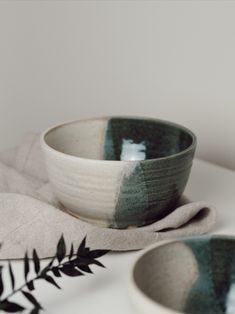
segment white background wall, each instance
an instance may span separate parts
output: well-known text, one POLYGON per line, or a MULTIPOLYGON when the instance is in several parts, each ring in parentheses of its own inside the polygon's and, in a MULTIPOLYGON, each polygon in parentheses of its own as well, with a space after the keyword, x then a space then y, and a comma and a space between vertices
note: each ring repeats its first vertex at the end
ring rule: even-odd
POLYGON ((146 115, 176 121, 194 130, 198 137, 198 156, 216 163, 235 169, 235 37, 235 1, 10 1, 0 1, 0 148, 3 149, 17 143, 26 131, 40 131, 52 124, 71 119, 111 114, 123 114, 146 115))

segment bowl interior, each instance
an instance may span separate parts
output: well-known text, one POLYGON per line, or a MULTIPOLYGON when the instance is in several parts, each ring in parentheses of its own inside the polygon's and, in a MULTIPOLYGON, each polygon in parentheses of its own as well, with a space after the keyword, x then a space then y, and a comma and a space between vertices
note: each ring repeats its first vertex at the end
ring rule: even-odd
POLYGON ((205 237, 182 241, 172 242, 154 249, 148 252, 139 259, 134 269, 134 280, 140 290, 150 298, 164 306, 179 312, 194 314, 210 314, 235 313, 235 238, 223 237, 205 237))
POLYGON ((67 154, 84 158, 104 160, 144 160, 164 157, 173 155, 185 150, 192 144, 194 139, 192 133, 186 129, 180 126, 159 120, 135 118, 123 118, 103 118, 88 120, 82 120, 65 124, 54 128, 45 134, 45 142, 51 147, 56 150, 67 154))

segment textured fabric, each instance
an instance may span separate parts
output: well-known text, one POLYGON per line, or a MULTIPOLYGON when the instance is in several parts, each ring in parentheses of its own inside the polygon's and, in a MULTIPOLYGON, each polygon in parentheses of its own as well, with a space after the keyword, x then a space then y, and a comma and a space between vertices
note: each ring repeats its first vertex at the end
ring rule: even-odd
POLYGON ((55 254, 55 249, 59 238, 63 232, 68 248, 72 242, 76 247, 86 235, 88 245, 93 248, 100 248, 121 251, 141 249, 157 241, 182 236, 189 236, 207 233, 212 229, 216 221, 216 211, 212 206, 203 202, 189 202, 186 198, 182 198, 175 211, 163 219, 147 226, 135 229, 119 230, 97 227, 80 220, 69 214, 67 210, 62 208, 52 191, 49 183, 37 134, 29 134, 18 148, 0 154, 0 240, 3 244, 0 253, 0 258, 22 258, 26 250, 31 251, 36 248, 41 258, 49 257, 55 254))

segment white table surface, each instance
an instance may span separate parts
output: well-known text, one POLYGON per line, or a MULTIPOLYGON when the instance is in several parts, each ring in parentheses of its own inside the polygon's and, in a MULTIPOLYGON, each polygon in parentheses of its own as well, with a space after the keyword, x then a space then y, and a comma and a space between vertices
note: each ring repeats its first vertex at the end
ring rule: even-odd
MULTIPOLYGON (((99 260, 106 265, 107 270, 93 266, 94 275, 88 275, 74 278, 64 277, 57 280, 63 290, 58 290, 49 284, 43 282, 36 284, 36 290, 34 293, 41 302, 45 309, 45 313, 58 314, 70 314, 74 313, 91 314, 128 314, 132 313, 129 303, 127 285, 129 273, 134 260, 139 252, 127 252, 123 253, 110 253, 99 260)), ((193 200, 200 200, 207 201, 216 206, 218 210, 218 224, 213 233, 235 235, 235 172, 200 160, 195 160, 190 179, 185 194, 193 200)), ((21 284, 22 262, 13 262, 14 271, 17 275, 17 284, 21 284)))

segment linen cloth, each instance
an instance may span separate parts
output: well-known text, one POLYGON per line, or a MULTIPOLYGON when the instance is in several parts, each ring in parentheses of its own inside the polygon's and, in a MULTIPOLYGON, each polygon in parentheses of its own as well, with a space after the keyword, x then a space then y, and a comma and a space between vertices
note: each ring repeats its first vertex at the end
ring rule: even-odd
POLYGON ((72 242, 76 248, 86 235, 87 245, 92 248, 107 249, 115 251, 124 251, 141 249, 160 240, 186 236, 200 235, 211 231, 216 222, 216 211, 214 207, 204 202, 190 202, 183 197, 174 211, 164 218, 150 225, 134 229, 121 230, 98 227, 80 220, 64 211, 63 207, 56 198, 50 186, 39 141, 39 135, 29 133, 19 146, 8 151, 0 154, 0 241, 2 245, 0 252, 0 259, 16 258, 23 258, 25 251, 31 252, 35 247, 41 259, 55 255, 56 246, 59 238, 63 233, 69 251, 72 242))

